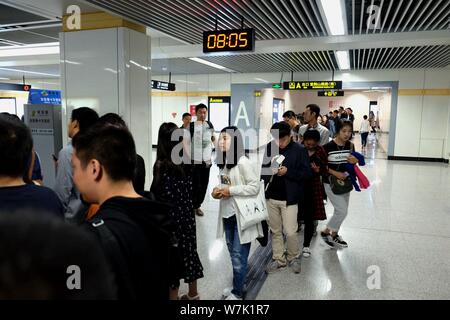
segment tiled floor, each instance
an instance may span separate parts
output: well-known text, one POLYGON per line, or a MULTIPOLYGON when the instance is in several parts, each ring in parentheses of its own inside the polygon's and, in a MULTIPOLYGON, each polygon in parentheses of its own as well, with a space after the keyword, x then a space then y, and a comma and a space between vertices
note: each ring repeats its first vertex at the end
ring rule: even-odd
MULTIPOLYGON (((448 165, 430 163, 391 161, 386 161, 386 154, 376 146, 372 135, 367 153, 367 166, 362 169, 372 183, 372 187, 368 190, 360 193, 352 192, 348 216, 340 232, 349 244, 349 248, 340 251, 326 249, 319 238, 313 239, 311 259, 303 259, 301 274, 295 274, 288 270, 269 275, 257 298, 264 299, 450 299, 450 173, 448 165), (380 289, 369 290, 367 283, 373 278, 371 268, 379 269, 380 281, 380 289)), ((218 202, 210 197, 209 192, 204 205, 205 217, 197 217, 198 249, 204 268, 205 277, 199 281, 199 289, 202 299, 220 299, 223 288, 230 286, 232 279, 230 259, 223 240, 216 238, 218 202)), ((212 167, 210 188, 217 184, 218 168, 212 167)), ((331 216, 333 209, 331 205, 327 205, 327 214, 331 216)), ((354 141, 359 150, 359 135, 354 141)), ((320 223, 319 228, 323 228, 324 223, 320 223)), ((304 238, 301 232, 300 241, 304 238)))

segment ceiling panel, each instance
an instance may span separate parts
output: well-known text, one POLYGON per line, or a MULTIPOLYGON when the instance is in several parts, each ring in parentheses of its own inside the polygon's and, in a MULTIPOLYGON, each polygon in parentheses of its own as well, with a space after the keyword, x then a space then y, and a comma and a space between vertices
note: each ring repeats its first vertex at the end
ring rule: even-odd
MULTIPOLYGON (((202 42, 202 32, 206 30, 214 30, 217 16, 218 29, 240 28, 242 17, 245 21, 245 25, 256 29, 257 40, 296 38, 328 36, 327 32, 316 1, 312 0, 161 0, 137 0, 133 1, 121 0, 87 0, 91 3, 193 44, 198 44, 202 42)), ((448 29, 450 12, 450 1, 446 0, 345 0, 348 30, 348 34, 384 33, 413 31, 442 30, 448 29), (372 28, 366 24, 371 16, 377 17, 379 13, 379 28, 372 28), (379 11, 368 11, 370 5, 378 6, 379 11)))

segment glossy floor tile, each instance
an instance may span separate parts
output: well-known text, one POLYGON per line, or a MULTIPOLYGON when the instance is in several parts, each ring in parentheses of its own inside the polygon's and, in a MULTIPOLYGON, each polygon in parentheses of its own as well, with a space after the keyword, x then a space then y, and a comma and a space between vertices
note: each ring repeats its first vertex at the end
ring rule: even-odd
MULTIPOLYGON (((289 269, 268 276, 257 297, 261 300, 352 299, 450 299, 450 173, 448 165, 435 163, 387 161, 386 153, 379 147, 372 134, 367 152, 367 165, 361 169, 372 183, 371 189, 360 192, 352 192, 348 216, 340 232, 350 247, 342 250, 331 250, 324 247, 319 236, 314 238, 311 246, 313 255, 308 259, 302 259, 302 272, 296 275, 289 269), (374 279, 375 274, 379 274, 379 284, 374 279)), ((198 251, 203 264, 205 277, 198 282, 201 299, 220 299, 222 290, 232 284, 232 272, 230 259, 223 239, 216 239, 218 202, 208 195, 217 182, 218 169, 213 165, 207 197, 202 208, 205 212, 205 217, 197 217, 198 251)), ((329 217, 333 214, 333 207, 327 203, 326 210, 329 217)), ((360 138, 357 134, 354 140, 356 148, 360 150, 360 138)), ((299 235, 299 241, 303 243, 303 231, 299 235)), ((319 229, 324 228, 326 222, 320 222, 319 229)), ((258 157, 252 154, 251 159, 256 162, 258 157)), ((185 292, 187 288, 184 284, 180 291, 185 292)), ((258 244, 253 244, 252 253, 258 244)))

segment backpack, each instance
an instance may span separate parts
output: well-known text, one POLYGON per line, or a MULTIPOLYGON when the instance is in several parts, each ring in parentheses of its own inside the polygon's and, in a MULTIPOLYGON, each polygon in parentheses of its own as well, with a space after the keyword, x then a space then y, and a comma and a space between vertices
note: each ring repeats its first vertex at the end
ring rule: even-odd
MULTIPOLYGON (((190 128, 189 129, 191 138, 191 140, 194 135, 195 122, 191 122, 190 124, 190 128)), ((214 127, 212 123, 210 121, 206 120, 207 125, 208 123, 208 128, 210 129, 214 129, 214 127)))

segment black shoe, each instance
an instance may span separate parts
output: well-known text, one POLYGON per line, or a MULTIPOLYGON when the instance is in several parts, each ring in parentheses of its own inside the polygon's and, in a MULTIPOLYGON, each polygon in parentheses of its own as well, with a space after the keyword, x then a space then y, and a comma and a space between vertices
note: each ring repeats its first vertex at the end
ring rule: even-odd
POLYGON ((337 235, 333 237, 333 241, 335 244, 336 245, 342 248, 347 248, 348 246, 347 242, 346 242, 338 235, 337 235))
POLYGON ((321 232, 321 235, 322 239, 329 248, 334 248, 334 244, 333 239, 330 234, 327 234, 323 232, 321 232))

